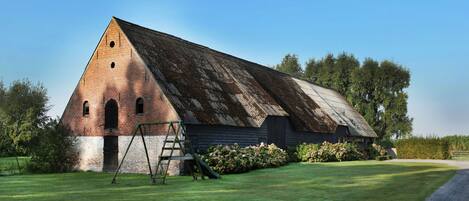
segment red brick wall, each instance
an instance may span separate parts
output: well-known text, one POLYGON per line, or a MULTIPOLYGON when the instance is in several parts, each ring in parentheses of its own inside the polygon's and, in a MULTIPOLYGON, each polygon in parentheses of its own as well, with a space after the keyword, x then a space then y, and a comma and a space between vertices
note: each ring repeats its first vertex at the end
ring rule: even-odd
POLYGON ((62 123, 69 126, 75 134, 80 135, 92 136, 115 135, 130 135, 137 122, 161 121, 178 120, 179 118, 177 114, 169 103, 154 79, 152 75, 119 28, 116 22, 112 20, 109 25, 90 61, 71 98, 66 108, 62 117, 62 123), (104 107, 106 102, 111 99, 117 100, 119 110, 119 114, 118 129, 111 132, 104 129, 104 107), (138 97, 144 97, 144 115, 139 115, 135 114, 135 102, 138 97), (83 117, 82 112, 83 101, 88 101, 90 106, 90 113, 88 117, 83 117), (110 45, 110 41, 114 41, 115 45, 112 49, 110 45), (111 62, 115 62, 115 67, 111 69, 111 62))

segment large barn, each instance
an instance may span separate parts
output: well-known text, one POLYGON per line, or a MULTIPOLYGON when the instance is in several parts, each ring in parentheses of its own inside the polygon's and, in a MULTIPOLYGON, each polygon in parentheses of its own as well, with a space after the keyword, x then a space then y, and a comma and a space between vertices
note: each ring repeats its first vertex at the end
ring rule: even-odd
MULTIPOLYGON (((114 17, 107 27, 90 59, 82 76, 67 105, 61 120, 63 124, 69 126, 73 133, 78 136, 78 147, 80 154, 80 170, 113 171, 129 142, 132 132, 136 124, 145 122, 182 120, 193 147, 200 152, 212 145, 237 143, 243 146, 258 144, 262 142, 273 143, 283 148, 292 147, 304 142, 313 143, 347 141, 370 143, 377 135, 360 114, 337 92, 274 70, 270 68, 223 53, 182 39, 174 36, 139 26, 114 17)), ((129 172, 141 172, 146 170, 146 159, 138 141, 131 148, 122 170, 129 172)), ((152 132, 145 137, 150 153, 150 159, 155 165, 164 137, 158 132, 152 132)), ((171 170, 174 175, 179 170, 176 165, 171 170)))

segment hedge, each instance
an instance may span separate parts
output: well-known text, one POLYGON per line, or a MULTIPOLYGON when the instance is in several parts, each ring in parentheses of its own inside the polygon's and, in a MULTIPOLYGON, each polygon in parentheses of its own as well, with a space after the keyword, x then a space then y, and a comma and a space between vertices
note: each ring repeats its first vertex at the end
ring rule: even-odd
POLYGON ((450 159, 449 142, 446 138, 430 137, 410 137, 412 138, 398 140, 395 144, 397 149, 397 154, 399 158, 404 159, 450 159))
POLYGON ((464 136, 455 135, 451 136, 447 136, 442 139, 444 139, 448 140, 450 152, 457 151, 469 151, 469 136, 464 136))

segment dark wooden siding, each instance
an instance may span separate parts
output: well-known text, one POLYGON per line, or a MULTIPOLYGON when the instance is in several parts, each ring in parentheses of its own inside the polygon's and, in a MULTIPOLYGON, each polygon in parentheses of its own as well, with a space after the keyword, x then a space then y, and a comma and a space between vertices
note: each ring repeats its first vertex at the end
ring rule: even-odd
POLYGON ((288 122, 286 131, 287 133, 287 146, 291 148, 293 148, 302 143, 321 143, 325 141, 329 142, 334 143, 338 142, 339 138, 345 136, 347 131, 346 127, 339 126, 336 131, 336 133, 326 133, 304 132, 299 132, 294 130, 290 123, 289 124, 288 122))
POLYGON ((267 124, 267 143, 270 144, 275 144, 279 147, 282 148, 286 148, 286 134, 287 124, 289 124, 288 118, 284 117, 274 116, 270 117, 269 116, 263 124, 267 124))
POLYGON ((247 128, 243 127, 223 126, 196 125, 186 125, 188 135, 191 141, 194 148, 197 152, 202 151, 206 151, 210 145, 225 144, 223 145, 236 143, 242 146, 246 146, 259 144, 262 142, 267 142, 267 128, 266 123, 259 128, 247 128))
MULTIPOLYGON (((350 141, 350 138, 347 127, 340 126, 336 129, 336 133, 325 133, 303 132, 295 131, 288 117, 268 117, 260 128, 251 128, 227 126, 192 125, 186 125, 188 135, 193 145, 194 149, 198 152, 202 151, 203 152, 213 145, 223 144, 224 145, 237 143, 241 146, 246 146, 260 144, 261 142, 268 143, 273 143, 282 148, 293 148, 302 143, 321 143, 325 141, 335 143, 342 139, 350 141)), ((359 138, 366 143, 370 139, 365 139, 359 138)))

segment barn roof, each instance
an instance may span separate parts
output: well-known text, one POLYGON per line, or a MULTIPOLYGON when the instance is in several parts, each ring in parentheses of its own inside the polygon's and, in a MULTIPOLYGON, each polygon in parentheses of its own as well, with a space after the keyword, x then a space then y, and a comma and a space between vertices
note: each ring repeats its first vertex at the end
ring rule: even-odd
MULTIPOLYGON (((251 62, 187 41, 177 37, 114 18, 124 33, 148 67, 166 95, 175 108, 179 115, 186 123, 195 124, 222 125, 245 127, 259 127, 268 116, 289 116, 296 130, 327 133, 334 133, 338 125, 345 124, 337 120, 328 110, 306 91, 298 81, 289 75, 281 73, 264 66, 251 62)), ((375 136, 374 132, 365 135, 360 132, 350 132, 362 136, 375 136)), ((354 111, 349 105, 345 105, 349 107, 348 111, 354 111)), ((351 120, 359 117, 350 116, 351 120)), ((365 120, 364 125, 369 127, 365 120)))
POLYGON ((325 111, 338 125, 347 126, 349 129, 351 135, 356 136, 376 137, 377 136, 373 129, 369 126, 367 122, 362 115, 357 112, 349 103, 344 97, 337 92, 331 89, 322 87, 312 83, 299 79, 293 78, 293 79, 307 95, 319 105, 323 111, 325 111))

